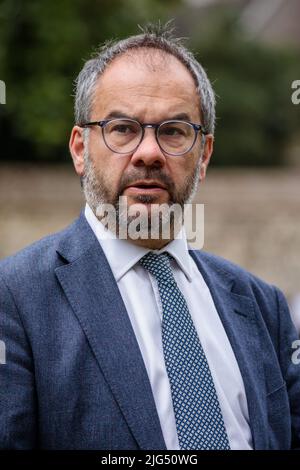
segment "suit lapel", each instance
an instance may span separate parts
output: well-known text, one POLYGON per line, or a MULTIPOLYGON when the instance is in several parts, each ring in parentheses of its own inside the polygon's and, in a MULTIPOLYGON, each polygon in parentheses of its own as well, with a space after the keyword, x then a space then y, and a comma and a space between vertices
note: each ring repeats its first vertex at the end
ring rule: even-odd
POLYGON ((263 399, 265 387, 265 378, 263 366, 260 355, 261 348, 261 344, 258 326, 255 315, 254 305, 252 299, 248 297, 236 294, 233 290, 235 282, 234 278, 228 273, 218 271, 217 267, 212 268, 201 256, 201 253, 191 250, 190 254, 195 261, 209 289, 234 353, 240 369, 245 388, 248 406, 250 425, 255 450, 265 449, 269 446, 266 440, 267 432, 266 402, 263 399))
POLYGON ((76 228, 57 250, 68 263, 63 265, 56 269, 56 275, 78 319, 102 371, 135 439, 142 449, 166 449, 161 429, 150 384, 141 353, 125 307, 111 269, 101 248, 85 219, 81 215, 76 228))

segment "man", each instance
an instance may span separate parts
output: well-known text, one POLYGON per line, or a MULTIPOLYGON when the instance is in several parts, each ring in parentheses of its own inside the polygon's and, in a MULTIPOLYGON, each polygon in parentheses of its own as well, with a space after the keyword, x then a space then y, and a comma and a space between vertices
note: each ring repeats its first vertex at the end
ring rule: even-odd
POLYGON ((1 293, 0 300, 1 337, 6 347, 6 364, 1 365, 0 438, 1 448, 94 449, 290 449, 300 445, 300 369, 292 360, 292 345, 297 336, 292 324, 284 297, 279 291, 229 262, 203 252, 188 250, 184 228, 175 229, 177 217, 171 210, 173 205, 183 206, 192 200, 199 181, 204 180, 213 148, 214 116, 214 94, 205 72, 195 59, 166 28, 149 28, 140 35, 104 46, 96 56, 85 64, 77 79, 75 104, 76 120, 70 139, 70 148, 76 172, 80 176, 87 204, 84 213, 67 229, 40 241, 0 264, 1 293), (170 209, 160 216, 158 208, 164 204, 170 209), (135 234, 130 230, 138 218, 135 234), (152 214, 158 216, 152 227, 152 214), (163 229, 170 227, 169 236, 163 229))

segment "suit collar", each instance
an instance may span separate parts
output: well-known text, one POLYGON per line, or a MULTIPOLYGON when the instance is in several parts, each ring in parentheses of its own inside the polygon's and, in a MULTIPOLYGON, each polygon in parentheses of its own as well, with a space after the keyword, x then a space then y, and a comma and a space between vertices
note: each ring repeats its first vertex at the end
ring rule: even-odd
POLYGON ((217 287, 217 286, 230 292, 233 290, 236 283, 236 277, 232 273, 221 268, 217 263, 213 263, 212 259, 209 259, 209 255, 206 255, 206 259, 202 252, 198 250, 190 250, 189 252, 191 257, 193 258, 197 265, 204 278, 209 281, 217 287))
POLYGON ((74 221, 67 229, 63 231, 59 242, 56 250, 65 262, 71 263, 82 256, 92 248, 97 241, 97 240, 93 232, 90 228, 82 211, 80 214, 79 218, 74 221))

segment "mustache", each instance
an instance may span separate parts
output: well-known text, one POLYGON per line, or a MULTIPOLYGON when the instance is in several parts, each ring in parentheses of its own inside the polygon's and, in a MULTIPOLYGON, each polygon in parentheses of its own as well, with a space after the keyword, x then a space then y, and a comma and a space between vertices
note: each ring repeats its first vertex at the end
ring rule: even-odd
POLYGON ((175 186, 172 179, 169 176, 157 169, 147 169, 142 171, 144 172, 138 171, 132 171, 129 173, 122 176, 119 186, 119 195, 124 191, 126 187, 133 184, 137 181, 142 180, 152 179, 163 184, 169 192, 174 193, 175 186))

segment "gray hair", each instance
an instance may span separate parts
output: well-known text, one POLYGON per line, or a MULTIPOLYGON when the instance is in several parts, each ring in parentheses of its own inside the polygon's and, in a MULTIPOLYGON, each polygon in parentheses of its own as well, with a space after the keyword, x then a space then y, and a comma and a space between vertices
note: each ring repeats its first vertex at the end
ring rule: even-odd
POLYGON ((200 108, 204 127, 207 132, 213 134, 215 125, 215 95, 211 84, 204 69, 194 56, 182 43, 182 39, 173 36, 174 27, 170 27, 170 21, 164 25, 158 24, 149 24, 142 29, 142 34, 131 36, 122 40, 115 40, 104 43, 91 59, 85 63, 75 82, 75 122, 79 125, 89 121, 95 90, 95 86, 98 79, 103 73, 108 65, 117 57, 132 49, 145 48, 153 48, 170 54, 177 58, 188 69, 195 81, 200 101, 200 108))

